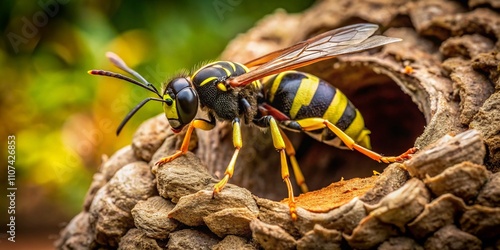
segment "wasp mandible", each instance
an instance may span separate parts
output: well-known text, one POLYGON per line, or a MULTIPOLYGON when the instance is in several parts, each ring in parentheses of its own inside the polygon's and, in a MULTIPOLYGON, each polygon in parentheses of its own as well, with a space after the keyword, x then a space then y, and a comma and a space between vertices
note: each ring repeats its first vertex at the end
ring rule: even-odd
POLYGON ((274 146, 279 153, 281 161, 281 177, 287 185, 291 218, 297 219, 293 190, 289 176, 287 156, 290 160, 297 183, 303 192, 307 192, 308 188, 295 157, 295 150, 282 129, 306 133, 321 142, 337 147, 355 150, 379 162, 389 163, 409 159, 417 149, 413 148, 398 156, 387 157, 370 150, 370 131, 366 128, 361 114, 342 92, 328 83, 310 74, 293 70, 295 69, 343 54, 357 52, 400 41, 401 39, 374 34, 379 27, 374 24, 361 23, 347 26, 329 31, 284 49, 273 52, 243 64, 227 61, 219 61, 208 64, 195 71, 191 76, 177 77, 169 81, 161 92, 139 74, 130 68, 115 54, 108 52, 107 56, 115 66, 136 77, 138 80, 113 72, 100 70, 90 70, 89 74, 107 76, 125 80, 154 93, 158 96, 146 98, 128 113, 117 129, 117 135, 131 117, 144 105, 150 101, 161 102, 166 116, 173 131, 177 133, 188 127, 180 149, 175 153, 159 160, 155 165, 161 165, 169 162, 187 152, 191 134, 195 128, 205 130, 213 129, 217 121, 231 121, 233 130, 233 143, 235 150, 222 179, 213 187, 213 196, 222 191, 225 185, 232 176, 239 152, 243 145, 241 133, 241 119, 247 124, 269 128, 274 146), (204 119, 196 117, 199 106, 208 118, 204 119))

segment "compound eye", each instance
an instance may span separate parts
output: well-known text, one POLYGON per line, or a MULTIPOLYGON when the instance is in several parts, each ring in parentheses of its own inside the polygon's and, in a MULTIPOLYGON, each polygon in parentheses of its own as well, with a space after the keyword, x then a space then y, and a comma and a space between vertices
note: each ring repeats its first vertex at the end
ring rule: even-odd
POLYGON ((188 123, 192 121, 196 115, 198 108, 198 97, 196 92, 190 87, 186 87, 177 93, 176 97, 177 107, 178 112, 180 120, 184 123, 188 123))
POLYGON ((176 95, 182 90, 186 88, 190 88, 191 86, 191 85, 188 79, 184 77, 180 77, 176 78, 171 81, 170 82, 167 87, 167 90, 171 91, 174 95, 176 95))

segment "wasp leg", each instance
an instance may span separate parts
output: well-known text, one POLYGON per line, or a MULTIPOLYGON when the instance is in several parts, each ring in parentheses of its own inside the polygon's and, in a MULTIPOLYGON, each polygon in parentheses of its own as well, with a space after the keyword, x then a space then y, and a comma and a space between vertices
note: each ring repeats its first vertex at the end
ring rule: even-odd
POLYGON ((411 148, 402 154, 398 156, 383 156, 360 145, 355 142, 355 141, 336 126, 327 120, 320 118, 308 118, 296 121, 300 125, 304 131, 310 131, 327 127, 329 129, 351 150, 355 150, 365 155, 374 160, 379 162, 390 163, 399 161, 403 161, 410 158, 417 150, 417 148, 411 148))
POLYGON ((247 115, 252 108, 250 104, 246 98, 241 97, 240 102, 240 104, 243 110, 244 115, 245 113, 244 120, 245 124, 249 124, 249 120, 247 116, 249 115, 247 115))
POLYGON ((212 197, 215 197, 216 194, 220 192, 227 183, 229 179, 230 178, 231 178, 234 172, 234 168, 239 151, 240 150, 242 146, 241 127, 239 118, 235 118, 232 122, 233 130, 233 143, 235 150, 230 162, 227 167, 225 171, 223 179, 222 179, 214 186, 213 193, 212 197))
POLYGON ((291 142, 281 128, 279 128, 280 132, 285 144, 285 149, 286 153, 290 159, 295 178, 297 184, 300 188, 303 194, 308 192, 308 188, 301 170, 299 166, 295 156, 296 152, 291 142))
MULTIPOLYGON (((259 124, 270 128, 270 131, 272 136, 273 144, 276 149, 280 154, 281 168, 281 175, 283 180, 287 186, 288 191, 290 214, 293 221, 297 220, 296 206, 293 191, 292 185, 290 179, 287 161, 286 156, 286 151, 287 147, 286 144, 290 142, 285 142, 283 135, 279 127, 278 126, 276 120, 272 116, 268 115, 258 119, 255 121, 259 124)), ((290 148, 294 148, 290 144, 290 148)))
POLYGON ((188 150, 190 139, 194 128, 197 128, 205 130, 210 130, 214 128, 215 124, 215 118, 211 117, 209 121, 201 119, 196 119, 189 124, 187 130, 180 148, 180 150, 178 150, 173 154, 169 156, 165 157, 162 158, 155 163, 155 165, 160 166, 173 160, 186 153, 188 150))

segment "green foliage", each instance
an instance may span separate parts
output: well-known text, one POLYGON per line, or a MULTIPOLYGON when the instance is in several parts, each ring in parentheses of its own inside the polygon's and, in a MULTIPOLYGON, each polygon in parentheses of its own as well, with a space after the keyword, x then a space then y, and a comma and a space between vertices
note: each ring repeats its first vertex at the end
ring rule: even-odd
MULTIPOLYGON (((150 93, 128 83, 114 79, 91 76, 85 72, 90 69, 104 69, 119 71, 108 62, 104 55, 105 51, 113 51, 120 55, 127 63, 159 87, 162 82, 184 69, 190 70, 201 62, 216 59, 229 40, 253 26, 257 20, 281 7, 290 12, 297 12, 311 5, 311 1, 267 1, 263 2, 235 0, 187 1, 143 1, 47 0, 43 1, 3 1, 0 5, 0 22, 5 34, 0 42, 0 118, 2 122, 0 138, 13 134, 17 137, 17 186, 28 183, 50 191, 52 200, 59 199, 70 215, 81 209, 83 196, 91 181, 91 175, 97 171, 103 154, 109 154, 130 143, 133 131, 145 120, 161 112, 160 105, 148 105, 132 118, 118 138, 115 134, 115 129, 128 111, 150 93)), ((5 159, 6 145, 2 138, 1 157, 5 159)), ((0 177, 4 179, 5 170, 0 177)))

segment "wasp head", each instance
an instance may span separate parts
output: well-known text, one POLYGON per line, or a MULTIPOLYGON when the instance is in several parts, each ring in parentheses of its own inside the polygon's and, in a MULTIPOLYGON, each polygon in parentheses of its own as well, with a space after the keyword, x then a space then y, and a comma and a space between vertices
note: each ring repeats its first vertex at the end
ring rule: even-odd
POLYGON ((198 109, 198 96, 196 92, 193 88, 188 78, 184 77, 178 77, 171 80, 166 86, 163 93, 163 103, 162 105, 166 116, 173 131, 178 132, 186 125, 190 123, 194 118, 198 109))

